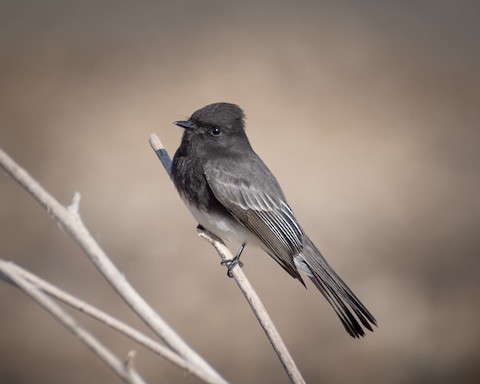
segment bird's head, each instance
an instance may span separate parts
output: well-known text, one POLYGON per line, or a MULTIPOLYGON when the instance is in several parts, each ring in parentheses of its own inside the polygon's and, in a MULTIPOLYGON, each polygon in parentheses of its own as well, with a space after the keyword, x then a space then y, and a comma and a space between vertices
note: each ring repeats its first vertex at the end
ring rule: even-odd
POLYGON ((234 104, 221 102, 208 105, 194 112, 188 120, 182 121, 176 121, 173 123, 185 129, 182 141, 187 141, 190 145, 201 146, 203 150, 211 152, 217 151, 223 148, 228 148, 232 150, 241 145, 248 142, 245 133, 245 126, 244 122, 245 116, 241 108, 234 104))

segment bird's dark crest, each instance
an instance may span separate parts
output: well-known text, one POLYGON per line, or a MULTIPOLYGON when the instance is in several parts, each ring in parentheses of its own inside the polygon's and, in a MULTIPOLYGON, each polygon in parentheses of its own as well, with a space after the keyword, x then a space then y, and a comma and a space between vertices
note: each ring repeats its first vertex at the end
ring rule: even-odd
POLYGON ((244 128, 245 115, 242 109, 238 105, 224 102, 210 104, 196 111, 191 115, 190 120, 198 126, 218 126, 230 128, 244 128))

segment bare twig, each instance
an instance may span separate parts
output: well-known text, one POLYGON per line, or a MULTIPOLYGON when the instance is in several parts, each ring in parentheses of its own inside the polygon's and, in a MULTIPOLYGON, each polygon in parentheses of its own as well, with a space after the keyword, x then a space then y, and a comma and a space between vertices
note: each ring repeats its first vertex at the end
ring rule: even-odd
POLYGON ((11 158, 0 148, 0 164, 10 176, 37 200, 77 243, 102 275, 132 309, 171 349, 203 371, 202 380, 213 383, 226 383, 224 379, 204 360, 179 337, 174 331, 145 301, 128 282, 124 276, 114 265, 88 231, 81 220, 78 211, 78 203, 79 195, 76 195, 70 209, 65 208, 55 199, 35 180, 11 158))
MULTIPOLYGON (((248 302, 270 341, 289 377, 292 383, 305 383, 305 382, 293 359, 287 349, 281 337, 261 301, 238 264, 232 270, 232 275, 248 302)), ((200 230, 198 235, 213 245, 223 261, 232 260, 233 256, 221 239, 220 239, 213 234, 205 230, 200 230)), ((171 162, 170 157, 157 136, 153 133, 150 137, 150 144, 156 153, 163 165, 170 177, 171 162)))
MULTIPOLYGON (((179 356, 166 347, 121 321, 73 296, 24 269, 12 263, 8 263, 10 270, 26 280, 44 293, 101 322, 123 334, 176 365, 180 368, 199 376, 202 376, 199 368, 179 356)), ((16 285, 14 281, 8 279, 7 282, 16 285)), ((0 278, 5 278, 1 273, 0 267, 0 278)), ((6 262, 0 259, 0 263, 6 263, 6 262)))
MULTIPOLYGON (((246 276, 238 264, 231 270, 232 275, 243 294, 250 305, 255 315, 260 323, 272 345, 286 371, 289 376, 292 383, 305 383, 303 378, 274 324, 260 299, 254 290, 246 276)), ((208 231, 204 230, 199 230, 199 236, 208 241, 216 250, 223 261, 233 260, 233 256, 223 241, 208 231)))
POLYGON ((144 384, 145 382, 136 371, 134 368, 126 365, 120 360, 91 334, 83 328, 68 314, 57 304, 33 284, 19 274, 11 263, 0 260, 0 271, 8 277, 14 284, 20 288, 45 309, 58 321, 62 324, 79 339, 120 377, 127 383, 136 384, 144 384))

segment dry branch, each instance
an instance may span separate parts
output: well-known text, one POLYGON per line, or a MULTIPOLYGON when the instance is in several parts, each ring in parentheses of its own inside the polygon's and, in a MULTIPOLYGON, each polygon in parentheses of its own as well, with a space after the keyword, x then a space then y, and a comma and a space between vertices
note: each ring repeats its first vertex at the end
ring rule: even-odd
POLYGON ((71 295, 66 292, 24 269, 12 263, 8 263, 4 261, 0 259, 0 278, 5 278, 10 283, 16 285, 7 275, 2 276, 2 267, 7 263, 11 273, 13 273, 26 280, 38 289, 53 298, 101 322, 111 328, 123 334, 148 349, 162 357, 170 361, 178 367, 188 372, 193 373, 198 376, 202 376, 198 368, 182 358, 163 345, 116 318, 85 302, 71 295))
MULTIPOLYGON (((303 378, 274 324, 261 301, 238 264, 232 270, 232 275, 243 294, 248 302, 266 334, 279 358, 292 383, 305 383, 303 378)), ((199 230, 199 236, 208 241, 216 250, 223 261, 233 260, 233 256, 222 240, 206 230, 199 230)), ((171 160, 160 140, 155 134, 151 134, 149 142, 170 177, 171 160)))
POLYGON ((102 275, 137 315, 177 354, 198 368, 194 374, 199 373, 198 377, 202 380, 209 383, 227 383, 224 379, 204 360, 179 337, 174 331, 146 302, 128 282, 122 273, 117 269, 86 228, 79 215, 79 193, 75 194, 71 205, 67 208, 62 205, 9 156, 0 148, 0 166, 24 189, 40 204, 44 207, 47 211, 77 243, 102 275))
POLYGON ((82 327, 67 313, 57 304, 32 283, 18 273, 13 264, 0 260, 0 271, 12 282, 26 293, 37 302, 81 341, 106 364, 119 376, 127 383, 136 384, 145 384, 145 382, 135 370, 123 363, 108 349, 104 346, 91 334, 82 327))

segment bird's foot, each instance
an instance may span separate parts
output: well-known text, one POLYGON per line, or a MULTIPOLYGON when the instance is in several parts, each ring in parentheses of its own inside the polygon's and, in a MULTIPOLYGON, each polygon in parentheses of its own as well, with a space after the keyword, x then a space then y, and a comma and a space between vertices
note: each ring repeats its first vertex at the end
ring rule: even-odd
POLYGON ((235 256, 234 258, 229 260, 225 260, 221 261, 221 265, 225 265, 227 268, 227 276, 231 278, 232 277, 233 277, 232 271, 235 266, 238 265, 242 268, 243 264, 239 259, 239 257, 235 256))
POLYGON ((220 265, 224 265, 227 266, 227 276, 231 278, 233 276, 232 272, 233 268, 237 265, 241 268, 244 264, 240 261, 240 257, 245 247, 246 243, 243 243, 234 258, 230 260, 223 260, 220 265))

